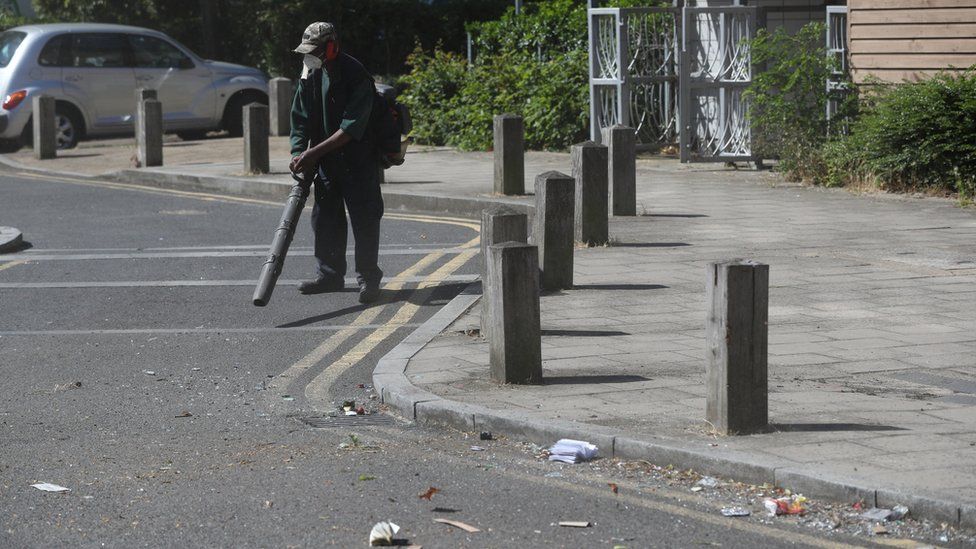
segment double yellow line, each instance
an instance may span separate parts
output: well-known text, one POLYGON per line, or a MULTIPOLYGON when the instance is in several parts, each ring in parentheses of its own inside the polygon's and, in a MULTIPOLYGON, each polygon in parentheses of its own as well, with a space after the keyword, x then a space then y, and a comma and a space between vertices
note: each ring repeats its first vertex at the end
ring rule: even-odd
MULTIPOLYGON (((361 361, 402 326, 411 322, 438 285, 459 269, 478 253, 480 235, 459 246, 465 250, 424 278, 387 322, 364 338, 349 351, 327 366, 305 387, 305 395, 311 405, 318 409, 328 409, 328 392, 339 377, 361 361)), ((366 310, 359 314, 347 328, 335 333, 302 358, 275 377, 268 387, 273 403, 280 402, 295 381, 337 350, 360 330, 362 326, 371 324, 393 304, 385 303, 366 310)), ((36 179, 118 190, 143 192, 205 201, 259 205, 281 206, 273 201, 167 189, 137 185, 59 176, 51 177, 22 172, 18 176, 36 179)), ((445 252, 436 251, 427 255, 388 281, 383 287, 388 293, 403 290, 408 279, 418 275, 445 257, 445 252)), ((389 213, 384 216, 389 219, 453 225, 467 228, 480 233, 480 225, 473 221, 459 218, 398 213, 389 213)), ((1 266, 0 270, 25 262, 15 261, 1 266)))

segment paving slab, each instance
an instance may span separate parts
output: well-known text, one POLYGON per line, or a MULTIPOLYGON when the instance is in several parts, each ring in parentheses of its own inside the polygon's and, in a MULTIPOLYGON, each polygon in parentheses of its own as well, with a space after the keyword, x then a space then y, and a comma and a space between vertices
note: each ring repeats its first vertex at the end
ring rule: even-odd
MULTIPOLYGON (((976 524, 976 265, 976 213, 942 199, 850 194, 842 190, 807 188, 782 181, 774 174, 709 165, 682 165, 668 158, 645 158, 638 161, 638 217, 610 219, 611 244, 575 250, 575 288, 541 296, 544 385, 528 387, 500 386, 489 381, 487 344, 474 330, 478 325, 477 293, 465 292, 378 365, 374 380, 386 403, 413 420, 470 429, 487 429, 547 445, 562 435, 600 443, 604 454, 664 462, 749 481, 774 482, 815 495, 880 504, 907 503, 916 515, 968 525, 976 524), (704 268, 710 262, 734 258, 754 259, 770 265, 769 368, 770 432, 742 437, 717 437, 704 420, 704 268)), ((286 139, 271 138, 271 174, 244 177, 241 140, 215 139, 189 144, 166 142, 167 167, 135 170, 129 166, 134 144, 124 140, 93 142, 42 163, 23 151, 1 159, 22 169, 47 169, 79 176, 255 196, 278 196, 288 185, 286 139)), ((501 201, 531 213, 532 197, 492 196, 492 155, 417 147, 403 166, 386 171, 387 205, 473 217, 483 206, 501 201)), ((567 153, 529 153, 526 157, 526 190, 538 172, 571 169, 567 153)))

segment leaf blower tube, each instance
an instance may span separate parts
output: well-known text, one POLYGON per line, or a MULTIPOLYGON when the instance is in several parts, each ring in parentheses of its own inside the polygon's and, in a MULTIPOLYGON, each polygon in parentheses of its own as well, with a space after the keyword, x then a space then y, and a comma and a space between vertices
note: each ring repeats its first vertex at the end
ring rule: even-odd
POLYGON ((309 195, 311 184, 311 177, 291 174, 296 183, 289 193, 279 225, 275 231, 268 258, 263 265, 252 300, 254 305, 261 307, 266 306, 269 302, 277 281, 282 271, 287 253, 293 239, 300 216, 309 195))

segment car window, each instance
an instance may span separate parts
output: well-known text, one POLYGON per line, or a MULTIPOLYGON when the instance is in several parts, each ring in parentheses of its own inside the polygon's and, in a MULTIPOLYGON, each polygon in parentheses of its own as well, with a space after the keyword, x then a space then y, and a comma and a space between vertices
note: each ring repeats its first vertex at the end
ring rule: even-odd
POLYGON ((42 66, 63 66, 67 64, 69 51, 68 45, 69 35, 62 34, 54 37, 49 40, 42 50, 38 58, 38 64, 42 66))
POLYGON ((132 48, 135 66, 142 68, 188 68, 193 67, 193 63, 186 55, 173 45, 159 38, 141 35, 128 35, 132 48))
POLYGON ((123 34, 95 33, 73 34, 73 46, 69 66, 77 67, 114 68, 131 66, 128 62, 128 44, 123 34))
POLYGON ((7 67, 17 49, 26 36, 26 33, 15 31, 0 32, 0 67, 7 67))

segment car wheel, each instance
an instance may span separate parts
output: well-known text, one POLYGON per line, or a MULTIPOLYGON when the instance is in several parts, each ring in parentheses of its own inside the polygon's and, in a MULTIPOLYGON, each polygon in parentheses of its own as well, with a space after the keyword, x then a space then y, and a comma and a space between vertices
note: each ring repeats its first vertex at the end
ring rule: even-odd
POLYGON ((207 134, 207 130, 187 130, 183 131, 177 131, 176 134, 181 140, 186 141, 193 141, 202 140, 206 138, 207 134))
POLYGON ((57 108, 55 113, 56 131, 56 141, 58 150, 71 149, 76 147, 80 138, 80 132, 81 124, 76 114, 65 109, 57 108))

